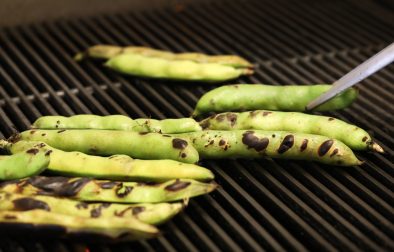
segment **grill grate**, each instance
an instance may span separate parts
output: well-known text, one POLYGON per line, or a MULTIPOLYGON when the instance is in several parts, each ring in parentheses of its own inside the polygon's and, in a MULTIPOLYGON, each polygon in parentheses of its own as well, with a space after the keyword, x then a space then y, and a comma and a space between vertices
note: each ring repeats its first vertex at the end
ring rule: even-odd
MULTIPOLYGON (((25 130, 38 116, 53 114, 71 115, 80 113, 111 114, 124 114, 133 117, 151 117, 161 119, 168 117, 184 117, 190 114, 198 99, 204 92, 215 87, 193 83, 184 84, 139 79, 118 75, 91 62, 75 63, 71 56, 87 47, 96 43, 145 45, 172 51, 196 51, 214 54, 233 53, 246 57, 260 65, 254 76, 240 78, 239 83, 303 84, 332 82, 394 40, 394 25, 376 14, 380 7, 374 2, 374 12, 351 1, 316 2, 311 0, 299 1, 296 6, 287 0, 267 1, 237 0, 188 5, 180 12, 173 9, 154 10, 142 13, 126 13, 8 28, 0 29, 0 118, 0 137, 8 137, 16 130, 25 130)), ((6 251, 76 251, 183 250, 187 251, 252 250, 373 250, 377 251, 394 249, 393 231, 394 133, 394 66, 390 66, 359 84, 361 95, 351 108, 327 114, 355 124, 374 133, 378 143, 387 150, 387 154, 357 153, 366 162, 362 167, 339 168, 298 161, 270 160, 206 161, 202 163, 214 171, 221 188, 214 193, 191 200, 190 205, 185 211, 163 227, 163 236, 152 240, 125 244, 109 245, 86 244, 55 241, 1 239, 0 248, 6 251)))

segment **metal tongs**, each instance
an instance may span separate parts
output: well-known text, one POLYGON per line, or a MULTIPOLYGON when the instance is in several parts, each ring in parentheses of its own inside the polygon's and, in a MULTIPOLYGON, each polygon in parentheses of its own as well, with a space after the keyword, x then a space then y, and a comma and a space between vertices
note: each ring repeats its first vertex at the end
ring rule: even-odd
POLYGON ((348 73, 338 80, 334 82, 331 88, 326 92, 321 95, 311 102, 306 106, 306 110, 309 111, 331 99, 343 91, 351 87, 394 61, 394 42, 364 62, 348 73))

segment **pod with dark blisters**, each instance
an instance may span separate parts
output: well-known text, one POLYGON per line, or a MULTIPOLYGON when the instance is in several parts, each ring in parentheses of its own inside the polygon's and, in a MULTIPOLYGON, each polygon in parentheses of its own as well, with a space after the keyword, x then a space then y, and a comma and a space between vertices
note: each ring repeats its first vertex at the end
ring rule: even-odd
POLYGON ((0 211, 0 229, 7 230, 7 234, 17 232, 22 235, 24 231, 34 232, 46 231, 51 234, 51 229, 54 236, 61 237, 89 236, 91 235, 109 241, 124 241, 144 239, 154 237, 158 235, 158 229, 151 225, 142 222, 134 218, 120 218, 116 217, 98 218, 89 218, 73 216, 50 212, 48 209, 37 209, 28 211, 0 211))
POLYGON ((107 130, 66 130, 31 130, 25 131, 20 134, 22 140, 35 141, 39 141, 44 142, 55 148, 65 151, 79 151, 87 154, 98 155, 110 155, 123 154, 134 158, 143 159, 169 159, 187 163, 196 163, 199 159, 198 152, 185 140, 179 138, 175 138, 168 135, 156 133, 140 133, 127 131, 107 130))
POLYGON ((285 112, 261 110, 244 112, 228 112, 214 115, 201 121, 200 124, 205 130, 257 130, 280 131, 287 131, 321 135, 340 140, 352 149, 357 150, 371 150, 382 153, 383 149, 377 143, 373 142, 371 136, 364 130, 356 126, 335 118, 323 116, 306 114, 297 112, 285 112))
POLYGON ((13 153, 25 152, 32 147, 45 147, 50 150, 51 158, 48 166, 48 170, 58 175, 91 177, 95 178, 120 180, 125 181, 151 181, 160 182, 178 178, 185 179, 183 178, 193 179, 201 181, 209 181, 214 179, 214 175, 209 169, 193 164, 184 163, 172 160, 144 160, 134 159, 126 155, 115 155, 108 157, 104 157, 85 154, 81 152, 67 152, 59 150, 41 142, 27 141, 21 140, 10 145, 9 150, 13 153))
POLYGON ((167 202, 185 199, 208 193, 216 189, 217 185, 213 182, 209 183, 202 183, 194 180, 186 179, 180 179, 172 180, 162 183, 124 182, 104 180, 97 180, 89 178, 44 177, 40 176, 36 176, 28 179, 9 181, 0 183, 0 190, 12 193, 18 193, 26 195, 45 195, 71 198, 84 201, 116 202, 121 203, 152 203, 167 202))
POLYGON ((44 116, 39 118, 33 123, 32 128, 41 129, 92 129, 115 130, 120 130, 140 132, 177 133, 199 131, 202 129, 194 119, 190 118, 169 119, 157 120, 148 118, 148 119, 139 118, 134 120, 126 116, 120 115, 101 116, 86 114, 81 114, 68 117, 60 116, 44 116))
MULTIPOLYGON (((31 176, 37 175, 43 171, 48 167, 50 160, 50 151, 44 146, 34 146, 31 144, 26 146, 26 148, 22 151, 14 153, 11 155, 0 156, 0 180, 7 180, 23 178, 31 176)), ((8 149, 12 145, 8 141, 0 140, 0 148, 8 149)))
POLYGON ((185 204, 181 203, 160 203, 154 204, 150 203, 140 204, 127 204, 105 203, 88 203, 69 199, 40 195, 26 195, 4 192, 0 192, 0 210, 17 211, 25 211, 37 209, 41 209, 55 213, 88 218, 106 218, 111 217, 130 218, 128 217, 136 218, 145 223, 156 225, 163 223, 170 219, 182 210, 185 204))
MULTIPOLYGON (((306 86, 295 85, 277 86, 258 84, 238 84, 236 85, 227 85, 216 88, 204 94, 198 101, 195 109, 193 113, 194 117, 204 114, 214 112, 243 111, 267 109, 265 110, 286 111, 295 111, 300 112, 304 111, 308 103, 330 89, 332 85, 304 85, 306 86)), ((357 98, 358 92, 355 88, 350 88, 327 102, 315 108, 313 111, 326 111, 342 109, 347 107, 357 98)))
POLYGON ((345 166, 359 165, 362 163, 354 154, 350 148, 340 141, 323 136, 317 135, 279 131, 240 130, 224 131, 207 130, 207 131, 178 134, 180 137, 188 139, 199 152, 201 158, 213 159, 224 158, 256 158, 263 157, 292 159, 311 160, 327 164, 345 166))

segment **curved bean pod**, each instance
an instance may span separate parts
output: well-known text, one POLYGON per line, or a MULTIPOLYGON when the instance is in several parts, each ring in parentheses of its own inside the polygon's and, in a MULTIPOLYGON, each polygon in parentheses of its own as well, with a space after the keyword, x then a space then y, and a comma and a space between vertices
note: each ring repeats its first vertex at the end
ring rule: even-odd
POLYGON ((247 74, 252 74, 252 69, 239 69, 214 63, 198 63, 188 60, 173 61, 160 58, 148 57, 136 54, 122 54, 111 58, 105 63, 105 66, 122 73, 141 77, 158 78, 177 80, 212 82, 221 82, 237 78, 242 75, 247 74))
POLYGON ((139 118, 134 120, 126 116, 120 115, 101 116, 93 115, 84 114, 67 117, 61 116, 44 116, 39 118, 33 123, 32 128, 43 129, 92 129, 115 130, 123 130, 139 132, 177 133, 180 133, 197 131, 201 131, 201 127, 194 119, 190 118, 168 119, 160 120, 139 118))
POLYGON ((109 218, 88 218, 72 216, 49 212, 45 208, 28 211, 0 211, 0 224, 1 230, 6 230, 7 234, 18 234, 19 236, 25 232, 32 232, 36 235, 41 233, 43 234, 58 237, 80 237, 102 239, 109 241, 125 241, 150 238, 157 236, 159 231, 156 227, 142 222, 134 218, 119 218, 115 217, 109 218))
POLYGON ((166 182, 160 183, 119 182, 106 180, 97 180, 89 178, 44 177, 38 176, 26 179, 16 180, 0 183, 0 190, 12 193, 19 193, 25 195, 46 195, 60 197, 68 197, 79 200, 84 201, 115 202, 122 203, 154 203, 175 201, 189 198, 208 193, 216 189, 217 185, 213 182, 209 183, 202 183, 194 180, 186 179, 182 179, 170 180, 166 182))
POLYGON ((79 61, 87 57, 103 59, 108 59, 121 54, 126 54, 130 53, 137 54, 150 57, 155 57, 170 60, 188 60, 201 63, 215 63, 240 68, 248 68, 253 67, 253 64, 249 62, 245 59, 241 57, 234 55, 208 55, 200 53, 176 53, 150 48, 149 47, 131 46, 123 47, 111 45, 96 45, 87 49, 85 52, 77 54, 74 58, 79 61))
POLYGON ((199 152, 200 156, 207 159, 230 158, 255 158, 264 157, 293 159, 310 160, 333 165, 348 166, 359 165, 363 163, 357 158, 348 146, 337 140, 323 136, 317 135, 279 131, 258 131, 247 130, 221 131, 210 130, 206 131, 178 134, 182 137, 189 140, 199 152))
MULTIPOLYGON (((301 86, 297 85, 277 86, 258 84, 239 84, 237 85, 229 85, 216 88, 204 94, 199 100, 193 113, 194 117, 207 113, 212 112, 243 111, 264 109, 268 110, 291 111, 296 111, 300 112, 304 111, 307 104, 314 99, 329 89, 332 85, 315 85, 301 86)), ((342 109, 347 107, 357 98, 358 92, 354 87, 345 91, 339 95, 314 109, 313 111, 325 111, 342 109)))
POLYGON ((113 217, 128 218, 135 218, 147 224, 157 225, 166 222, 182 210, 185 204, 181 203, 133 204, 99 203, 89 203, 73 200, 40 195, 32 195, 28 196, 20 194, 9 193, 0 191, 0 211, 27 211, 37 209, 45 209, 50 212, 67 215, 88 218, 109 218, 113 217))
MULTIPOLYGON (((36 175, 40 173, 45 170, 48 166, 50 161, 49 153, 47 148, 43 148, 43 146, 33 147, 33 145, 27 145, 24 151, 19 152, 12 155, 6 156, 0 156, 0 180, 7 180, 23 178, 36 175)), ((0 148, 8 149, 10 145, 7 141, 0 140, 0 148)))
POLYGON ((199 159, 198 152, 185 140, 169 136, 156 133, 140 133, 128 131, 98 130, 28 130, 20 134, 22 140, 35 141, 39 141, 44 142, 53 147, 65 151, 79 151, 87 154, 98 155, 108 155, 123 154, 134 158, 145 159, 170 159, 188 163, 196 163, 199 159))
POLYGON ((78 176, 91 177, 105 179, 117 179, 127 181, 153 181, 158 182, 178 178, 182 179, 186 178, 204 181, 211 180, 215 177, 210 170, 193 164, 183 163, 172 160, 141 160, 133 159, 126 155, 117 155, 106 157, 88 155, 80 152, 65 152, 49 146, 41 142, 34 142, 21 140, 9 146, 9 150, 13 153, 25 152, 31 148, 40 148, 44 147, 50 151, 51 156, 48 166, 48 170, 56 174, 70 176, 78 176))
POLYGON ((295 112, 285 112, 260 110, 255 111, 241 112, 240 113, 228 112, 214 115, 201 121, 200 124, 204 129, 211 130, 249 130, 288 131, 321 135, 340 140, 352 149, 357 150, 371 150, 382 153, 384 152, 382 148, 372 140, 371 136, 364 130, 356 126, 332 117, 313 115, 295 112))

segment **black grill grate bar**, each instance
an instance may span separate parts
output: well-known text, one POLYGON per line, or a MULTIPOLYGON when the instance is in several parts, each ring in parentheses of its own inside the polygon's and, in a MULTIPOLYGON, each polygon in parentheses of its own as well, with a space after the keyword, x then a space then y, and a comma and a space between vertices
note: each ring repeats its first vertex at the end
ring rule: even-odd
POLYGON ((9 107, 9 114, 14 114, 18 115, 16 123, 14 121, 14 125, 18 128, 25 128, 29 126, 30 124, 29 120, 28 120, 24 114, 15 103, 8 95, 2 87, 0 85, 0 95, 5 98, 4 99, 6 103, 5 108, 9 107))
POLYGON ((169 230, 171 230, 171 235, 168 236, 167 240, 172 240, 173 244, 176 244, 177 248, 185 251, 198 251, 197 247, 194 245, 192 243, 189 239, 189 238, 185 236, 184 232, 182 232, 178 226, 174 225, 174 223, 173 222, 169 222, 167 225, 169 230))

